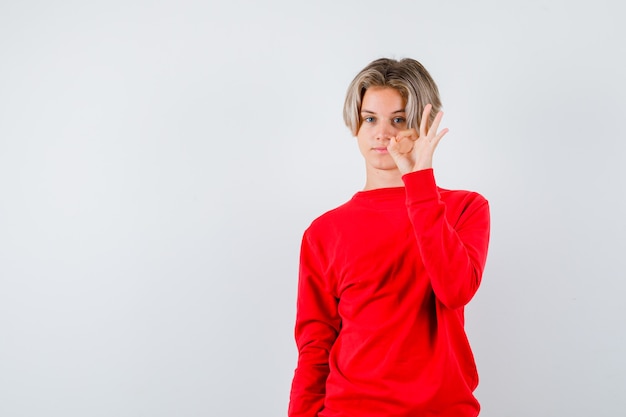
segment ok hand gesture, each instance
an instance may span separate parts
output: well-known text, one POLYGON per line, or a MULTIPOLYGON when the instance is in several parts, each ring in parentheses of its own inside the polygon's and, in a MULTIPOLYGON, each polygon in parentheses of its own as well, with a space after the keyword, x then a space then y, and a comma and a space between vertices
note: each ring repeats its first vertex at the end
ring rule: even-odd
POLYGON ((387 150, 394 160, 402 175, 412 172, 425 169, 432 168, 433 154, 439 142, 448 131, 447 127, 438 132, 437 131, 443 115, 441 111, 437 114, 431 126, 427 126, 432 106, 431 104, 427 104, 424 108, 419 129, 419 134, 414 128, 402 131, 390 140, 387 150))

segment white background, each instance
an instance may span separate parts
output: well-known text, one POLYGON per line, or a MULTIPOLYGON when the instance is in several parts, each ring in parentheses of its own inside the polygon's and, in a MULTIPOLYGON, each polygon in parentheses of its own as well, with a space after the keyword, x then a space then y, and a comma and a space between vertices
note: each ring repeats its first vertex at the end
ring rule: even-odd
POLYGON ((486 417, 613 416, 626 410, 626 318, 624 261, 626 225, 625 113, 626 33, 618 1, 338 1, 112 1, 3 1, 0 5, 0 416, 285 416, 296 353, 293 337, 298 253, 301 235, 312 219, 348 199, 364 185, 364 168, 355 142, 340 118, 347 84, 362 67, 380 56, 421 60, 439 84, 445 111, 444 126, 451 128, 435 155, 435 172, 440 187, 477 190, 492 203, 492 240, 482 288, 467 309, 467 328, 482 378, 477 394, 486 417))

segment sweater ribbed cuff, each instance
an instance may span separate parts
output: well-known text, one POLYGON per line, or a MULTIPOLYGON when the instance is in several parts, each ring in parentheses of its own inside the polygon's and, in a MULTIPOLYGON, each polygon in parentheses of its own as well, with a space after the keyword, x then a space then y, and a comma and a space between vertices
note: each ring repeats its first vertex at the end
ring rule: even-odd
POLYGON ((435 181, 433 168, 413 172, 406 174, 402 177, 405 185, 407 205, 419 204, 429 202, 435 202, 439 200, 439 193, 435 181))

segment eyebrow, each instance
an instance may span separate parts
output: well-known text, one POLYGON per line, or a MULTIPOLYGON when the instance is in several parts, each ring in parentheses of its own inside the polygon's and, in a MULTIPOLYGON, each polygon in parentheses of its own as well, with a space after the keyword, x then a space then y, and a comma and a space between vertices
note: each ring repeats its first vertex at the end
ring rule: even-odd
MULTIPOLYGON (((361 112, 361 113, 376 114, 375 112, 366 109, 362 109, 361 112)), ((405 109, 399 109, 401 110, 397 110, 391 113, 392 114, 402 113, 406 113, 405 109)))

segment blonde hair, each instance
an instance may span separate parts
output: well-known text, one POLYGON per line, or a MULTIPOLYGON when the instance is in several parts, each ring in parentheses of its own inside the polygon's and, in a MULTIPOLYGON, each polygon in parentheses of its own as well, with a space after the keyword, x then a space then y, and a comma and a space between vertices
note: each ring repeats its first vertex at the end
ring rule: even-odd
POLYGON ((362 100, 366 90, 372 87, 389 87, 398 90, 406 102, 407 127, 419 129, 422 115, 425 106, 430 103, 432 108, 429 118, 429 124, 433 122, 435 116, 440 111, 442 106, 437 85, 423 65, 414 59, 406 58, 400 60, 381 58, 373 61, 357 74, 349 86, 347 92, 343 112, 344 122, 355 137, 361 125, 361 108, 362 100))

